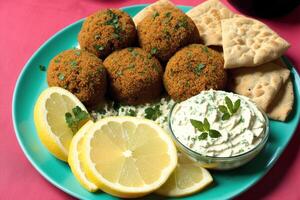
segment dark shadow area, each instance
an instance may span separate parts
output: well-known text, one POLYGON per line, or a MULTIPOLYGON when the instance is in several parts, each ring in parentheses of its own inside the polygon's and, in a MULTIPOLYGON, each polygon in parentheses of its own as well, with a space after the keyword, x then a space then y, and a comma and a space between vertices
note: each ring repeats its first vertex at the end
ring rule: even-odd
MULTIPOLYGON (((271 18, 277 18, 290 15, 289 17, 295 16, 296 18, 291 22, 293 22, 295 22, 299 23, 300 19, 296 17, 296 14, 300 10, 299 5, 300 1, 298 0, 228 0, 228 2, 241 12, 244 14, 256 17, 271 18)), ((288 21, 290 22, 292 21, 289 19, 288 21)))

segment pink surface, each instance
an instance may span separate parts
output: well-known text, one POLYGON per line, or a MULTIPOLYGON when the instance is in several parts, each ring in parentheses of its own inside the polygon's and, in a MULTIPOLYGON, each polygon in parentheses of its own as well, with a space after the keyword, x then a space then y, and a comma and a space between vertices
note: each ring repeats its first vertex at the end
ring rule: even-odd
MULTIPOLYGON (((105 1, 97 0, 52 0, 48 1, 44 0, 32 0, 28 1, 16 0, 15 1, 1 0, 0 5, 0 81, 0 111, 1 127, 2 131, 0 135, 0 199, 29 199, 33 200, 38 199, 72 199, 72 198, 49 183, 37 172, 25 157, 17 142, 13 128, 11 114, 11 106, 13 90, 18 76, 25 63, 38 48, 43 43, 51 36, 64 27, 84 17, 100 8, 111 7, 119 7, 152 2, 151 0, 144 1, 140 0, 109 0, 105 1)), ((297 132, 286 150, 272 170, 260 182, 245 193, 241 195, 238 199, 300 199, 300 192, 299 188, 300 182, 300 140, 297 138, 300 131, 299 126, 297 132)), ((297 9, 288 16, 275 20, 263 20, 271 27, 287 40, 291 43, 292 47, 288 50, 286 54, 300 71, 300 41, 299 37, 300 33, 300 6, 297 9)), ((176 0, 174 3, 184 5, 196 5, 203 1, 191 0, 187 2, 183 0, 176 0)))

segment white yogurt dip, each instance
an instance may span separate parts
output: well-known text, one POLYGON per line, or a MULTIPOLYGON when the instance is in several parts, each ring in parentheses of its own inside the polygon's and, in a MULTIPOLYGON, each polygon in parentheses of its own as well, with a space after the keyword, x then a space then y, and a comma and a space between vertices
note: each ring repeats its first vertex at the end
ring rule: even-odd
POLYGON ((249 98, 235 94, 222 91, 208 90, 210 91, 204 91, 197 95, 187 100, 175 105, 171 115, 170 125, 175 136, 183 145, 200 154, 205 156, 222 157, 229 157, 239 155, 249 151, 257 146, 262 140, 265 133, 266 125, 266 121, 262 113, 257 107, 249 98), (200 129, 191 124, 191 119, 201 123, 203 123, 206 118, 210 125, 209 130, 200 129), (225 101, 225 97, 229 98, 233 104, 240 98, 240 106, 235 106, 239 109, 229 109, 228 105, 225 101), (220 106, 226 107, 229 116, 222 118, 225 112, 221 112, 220 106))

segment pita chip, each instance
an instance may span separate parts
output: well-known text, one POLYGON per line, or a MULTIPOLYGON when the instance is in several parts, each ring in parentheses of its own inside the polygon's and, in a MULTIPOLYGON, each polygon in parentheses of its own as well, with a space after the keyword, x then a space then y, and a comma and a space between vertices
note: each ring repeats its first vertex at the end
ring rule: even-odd
POLYGON ((169 7, 176 8, 175 4, 168 0, 159 0, 152 4, 151 4, 143 9, 133 17, 133 20, 136 26, 147 16, 152 14, 157 10, 164 7, 169 7))
POLYGON ((247 67, 257 66, 269 62, 278 58, 289 48, 290 44, 282 38, 276 33, 272 30, 266 25, 259 21, 254 19, 243 17, 235 17, 237 18, 232 18, 221 20, 222 32, 222 37, 224 56, 224 68, 235 68, 249 66, 247 67))
POLYGON ((260 66, 253 68, 244 68, 234 69, 229 71, 229 75, 230 79, 229 84, 229 88, 232 92, 249 97, 251 99, 263 110, 266 112, 269 106, 275 98, 281 88, 287 81, 289 77, 290 71, 282 66, 271 63, 267 63, 260 66))
POLYGON ((222 46, 221 22, 222 18, 223 19, 231 18, 237 15, 231 11, 223 4, 218 0, 209 0, 193 8, 189 11, 186 14, 193 20, 197 27, 200 35, 205 45, 215 45, 222 46))
POLYGON ((278 93, 275 98, 269 106, 267 110, 267 115, 272 119, 281 121, 285 121, 292 110, 294 102, 294 96, 293 85, 291 79, 289 78, 287 82, 283 85, 278 93))

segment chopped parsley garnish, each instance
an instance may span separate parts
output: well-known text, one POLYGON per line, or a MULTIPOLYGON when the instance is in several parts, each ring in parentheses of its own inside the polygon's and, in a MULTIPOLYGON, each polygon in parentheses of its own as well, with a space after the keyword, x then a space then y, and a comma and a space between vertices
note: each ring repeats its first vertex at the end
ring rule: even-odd
POLYGON ((82 110, 79 106, 77 106, 72 109, 72 113, 69 112, 65 113, 65 120, 68 126, 72 131, 74 133, 76 133, 79 129, 89 118, 90 117, 88 113, 87 112, 82 110))
POLYGON ((201 63, 197 65, 194 69, 194 73, 198 75, 200 75, 202 71, 202 69, 207 65, 201 63))
POLYGON ((78 50, 76 50, 75 53, 75 55, 80 56, 81 52, 78 50))
POLYGON ((159 68, 157 64, 153 63, 152 66, 153 69, 157 72, 159 72, 159 68))
POLYGON ((168 39, 171 38, 171 34, 170 33, 167 29, 163 29, 164 37, 164 38, 168 39))
POLYGON ((151 53, 150 52, 147 56, 148 59, 151 59, 152 57, 151 53))
POLYGON ((165 12, 165 17, 169 18, 170 16, 171 18, 171 12, 167 12, 166 14, 165 12))
POLYGON ((132 47, 127 48, 128 51, 131 52, 134 50, 132 47))
POLYGON ((123 75, 123 71, 119 70, 118 72, 117 70, 117 75, 119 76, 123 75))
POLYGON ((39 65, 40 72, 41 71, 46 71, 46 66, 42 65, 39 65))
POLYGON ((134 69, 135 68, 135 64, 134 63, 130 63, 127 68, 126 67, 123 71, 130 69, 134 69))
POLYGON ((217 138, 221 136, 220 132, 216 130, 210 128, 210 125, 206 117, 203 122, 197 120, 191 119, 190 120, 191 124, 199 131, 202 133, 198 137, 199 140, 203 140, 207 138, 209 135, 212 138, 217 138))
POLYGON ((136 111, 132 110, 134 109, 130 109, 126 111, 125 115, 127 116, 131 116, 135 117, 137 115, 136 111))
POLYGON ((153 19, 154 19, 159 16, 159 13, 155 10, 152 15, 153 19))
POLYGON ((160 110, 160 106, 158 105, 154 105, 156 106, 146 108, 145 111, 145 118, 148 119, 155 121, 156 119, 162 115, 162 111, 160 110))
POLYGON ((185 85, 188 89, 190 86, 190 81, 188 79, 185 84, 185 85))
POLYGON ((239 110, 240 106, 240 99, 239 99, 233 103, 230 98, 226 96, 225 98, 225 102, 226 106, 225 105, 221 105, 218 107, 220 111, 221 112, 223 113, 222 120, 227 120, 239 110))
POLYGON ((208 53, 208 47, 207 46, 203 46, 202 49, 204 52, 208 53))
POLYGON ((178 20, 177 24, 175 25, 175 29, 183 28, 187 28, 188 24, 187 19, 185 18, 178 20))
POLYGON ((64 80, 65 77, 63 73, 59 73, 58 76, 59 81, 60 80, 64 80))
POLYGON ((120 39, 120 36, 121 28, 119 24, 119 16, 112 11, 113 10, 108 9, 107 12, 107 13, 110 17, 110 19, 106 21, 106 25, 110 25, 113 26, 114 30, 115 35, 114 33, 113 36, 113 37, 117 39, 120 39))
POLYGON ((157 54, 158 50, 155 46, 154 48, 152 48, 150 52, 152 54, 150 55, 154 55, 157 54))
POLYGON ((71 61, 70 64, 72 68, 76 68, 78 66, 78 62, 76 61, 71 61))
POLYGON ((96 45, 98 44, 94 45, 94 47, 97 51, 101 51, 104 50, 104 46, 100 45, 96 45))
POLYGON ((132 56, 136 57, 138 54, 138 52, 134 50, 131 52, 132 56))
POLYGON ((163 20, 163 24, 165 24, 169 23, 172 19, 173 18, 171 14, 171 12, 167 12, 166 14, 165 12, 165 19, 163 20))

